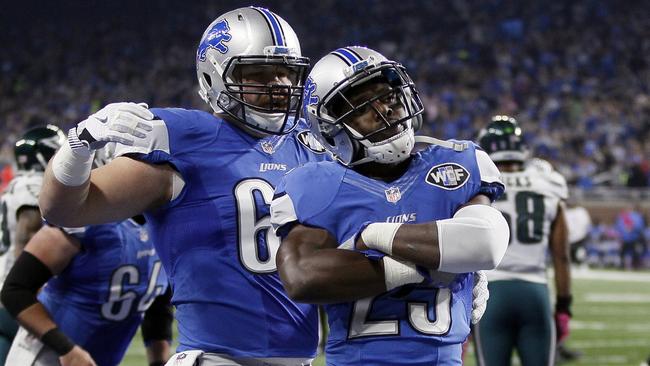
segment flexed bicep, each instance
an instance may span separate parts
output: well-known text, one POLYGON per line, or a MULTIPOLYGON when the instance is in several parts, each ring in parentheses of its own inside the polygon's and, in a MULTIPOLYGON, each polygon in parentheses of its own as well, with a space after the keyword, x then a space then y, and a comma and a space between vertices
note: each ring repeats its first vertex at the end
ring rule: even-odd
POLYGON ((75 227, 116 221, 125 219, 160 206, 170 200, 172 196, 175 171, 171 166, 163 164, 159 165, 148 164, 131 158, 123 157, 118 157, 108 164, 92 171, 87 185, 77 187, 64 185, 51 175, 46 173, 45 180, 39 203, 43 215, 48 221, 61 226, 75 227))

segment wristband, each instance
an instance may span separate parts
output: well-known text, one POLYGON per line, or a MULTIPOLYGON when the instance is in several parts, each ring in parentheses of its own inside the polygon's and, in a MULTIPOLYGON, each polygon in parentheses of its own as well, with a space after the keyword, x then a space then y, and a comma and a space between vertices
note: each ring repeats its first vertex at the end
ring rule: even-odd
POLYGON ((94 150, 92 151, 82 142, 78 138, 75 127, 68 132, 68 140, 62 146, 53 158, 52 165, 52 171, 56 179, 61 183, 67 186, 79 186, 85 183, 89 178, 94 155, 94 150))
POLYGON ((71 351, 75 344, 62 332, 56 327, 55 327, 44 334, 41 338, 41 342, 52 349, 60 356, 64 355, 71 351))
POLYGON ((560 296, 559 294, 556 298, 556 300, 555 309, 557 313, 565 313, 569 315, 569 316, 573 316, 572 315, 570 308, 572 303, 572 295, 560 296))
POLYGON ((361 236, 364 243, 368 248, 375 249, 387 254, 391 256, 393 241, 397 231, 402 224, 402 223, 371 223, 362 231, 361 236))
POLYGON ((167 363, 164 361, 156 361, 149 363, 149 366, 163 366, 167 363))
POLYGON ((420 274, 418 272, 415 265, 411 263, 398 261, 386 255, 383 260, 386 290, 389 291, 400 286, 411 283, 421 283, 425 278, 420 274))

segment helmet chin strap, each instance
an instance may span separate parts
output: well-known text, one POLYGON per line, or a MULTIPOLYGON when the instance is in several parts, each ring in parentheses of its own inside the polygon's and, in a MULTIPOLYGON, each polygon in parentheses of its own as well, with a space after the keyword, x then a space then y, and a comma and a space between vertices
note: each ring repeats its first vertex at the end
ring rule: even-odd
POLYGON ((467 143, 460 143, 452 141, 443 140, 432 137, 426 136, 415 136, 415 143, 423 143, 431 145, 437 145, 460 152, 463 151, 469 147, 467 143))
MULTIPOLYGON (((221 93, 223 97, 217 105, 217 108, 212 107, 216 114, 223 113, 230 115, 234 120, 238 124, 250 134, 254 136, 263 137, 279 132, 285 119, 285 113, 268 113, 257 111, 249 107, 246 107, 242 104, 233 101, 233 98, 229 95, 221 93)), ((287 123, 291 123, 290 118, 287 123)))
POLYGON ((405 160, 409 156, 411 151, 416 143, 421 143, 441 146, 459 152, 466 150, 469 147, 467 143, 460 143, 452 141, 443 140, 428 136, 414 136, 413 140, 414 140, 408 154, 403 157, 398 158, 388 161, 369 153, 369 149, 376 147, 395 147, 394 142, 397 143, 397 140, 403 139, 409 135, 405 133, 411 129, 408 129, 390 139, 376 143, 372 143, 367 140, 358 141, 362 144, 367 156, 354 162, 349 164, 350 167, 359 165, 370 162, 374 162, 386 164, 397 163, 405 160))
POLYGON ((388 139, 376 143, 370 142, 368 139, 358 140, 364 150, 366 156, 348 165, 354 166, 369 162, 376 162, 382 164, 393 164, 401 162, 408 158, 415 144, 414 131, 410 126, 408 128, 396 135, 388 139), (403 151, 405 153, 398 153, 403 151))
POLYGON ((280 128, 281 128, 285 118, 285 113, 266 113, 257 111, 250 108, 244 108, 245 114, 245 120, 250 124, 256 127, 275 132, 279 132, 280 128))

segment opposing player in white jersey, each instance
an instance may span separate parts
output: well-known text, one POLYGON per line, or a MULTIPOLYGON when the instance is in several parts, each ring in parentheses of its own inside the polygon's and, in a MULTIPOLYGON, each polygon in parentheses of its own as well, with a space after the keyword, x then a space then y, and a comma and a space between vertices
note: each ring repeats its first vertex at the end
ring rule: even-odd
POLYGON ((564 201, 568 195, 565 179, 558 173, 554 171, 548 162, 538 159, 527 159, 527 152, 523 146, 521 129, 513 118, 506 116, 495 116, 492 121, 479 135, 479 144, 490 156, 502 173, 502 180, 506 186, 506 192, 493 206, 500 210, 508 222, 511 230, 509 247, 502 261, 496 269, 488 272, 490 296, 489 305, 483 318, 475 328, 478 361, 480 365, 495 366, 510 365, 512 353, 516 349, 523 365, 553 365, 556 340, 561 341, 568 337, 571 299, 568 233, 564 211, 564 201), (554 270, 557 299, 554 318, 551 312, 546 272, 547 250, 550 250, 554 270))
POLYGON ((324 160, 327 155, 311 136, 306 123, 300 117, 303 85, 309 60, 301 54, 298 38, 288 23, 265 8, 249 7, 234 10, 219 16, 204 32, 196 53, 196 66, 201 95, 214 113, 176 108, 149 108, 131 103, 110 104, 70 130, 68 142, 54 158, 46 173, 40 203, 45 219, 63 226, 77 226, 121 220, 143 212, 151 225, 154 244, 171 284, 179 331, 179 348, 168 364, 176 366, 198 365, 307 365, 316 354, 319 335, 317 306, 294 303, 287 295, 277 274, 275 259, 280 240, 270 229, 269 207, 275 186, 286 172, 306 162, 324 160), (91 171, 89 163, 95 150, 108 142, 116 142, 116 158, 102 168, 91 171))
MULTIPOLYGON (((43 224, 38 207, 38 195, 42 185, 43 173, 50 159, 65 141, 65 135, 62 130, 52 124, 41 127, 36 127, 26 131, 16 143, 14 149, 17 172, 0 199, 0 248, 3 253, 0 257, 0 288, 9 271, 29 240, 43 224)), ((3 364, 17 330, 17 324, 4 307, 0 306, 0 364, 3 364)))

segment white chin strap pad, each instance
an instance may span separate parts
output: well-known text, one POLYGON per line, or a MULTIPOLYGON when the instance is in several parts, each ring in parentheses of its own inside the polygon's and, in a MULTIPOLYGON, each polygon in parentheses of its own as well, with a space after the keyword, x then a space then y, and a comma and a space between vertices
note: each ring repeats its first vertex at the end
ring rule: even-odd
POLYGON ((373 143, 368 140, 360 140, 360 143, 364 146, 366 158, 361 159, 358 163, 372 161, 383 164, 389 164, 398 163, 407 159, 414 147, 415 143, 414 128, 409 127, 397 135, 396 135, 388 139, 378 142, 373 143))
POLYGON ((463 273, 493 269, 497 267, 504 255, 508 246, 510 232, 506 220, 499 211, 488 205, 469 205, 458 210, 453 218, 437 221, 438 235, 438 242, 440 250, 440 262, 439 271, 455 273, 463 273))
POLYGON ((285 113, 265 113, 254 110, 250 108, 245 108, 246 113, 245 117, 249 124, 262 129, 273 132, 279 132, 285 117, 285 113))

